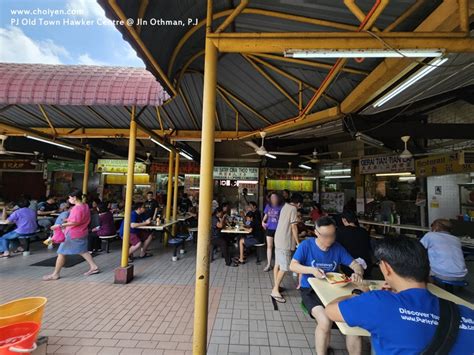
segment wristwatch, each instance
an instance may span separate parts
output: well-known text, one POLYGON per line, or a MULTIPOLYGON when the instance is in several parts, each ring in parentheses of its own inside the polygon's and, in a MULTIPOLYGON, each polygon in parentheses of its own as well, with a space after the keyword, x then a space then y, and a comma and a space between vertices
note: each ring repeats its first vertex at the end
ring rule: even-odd
POLYGON ((364 292, 362 290, 355 288, 357 289, 353 289, 351 293, 353 295, 360 295, 364 292))

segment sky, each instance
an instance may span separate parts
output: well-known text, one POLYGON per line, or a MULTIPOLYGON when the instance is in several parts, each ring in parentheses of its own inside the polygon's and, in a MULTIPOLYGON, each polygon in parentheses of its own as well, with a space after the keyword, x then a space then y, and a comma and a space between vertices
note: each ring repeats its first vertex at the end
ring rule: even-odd
POLYGON ((95 0, 0 0, 0 62, 22 63, 102 65, 111 66, 144 67, 143 63, 131 46, 122 37, 120 33, 105 16, 104 11, 95 0))

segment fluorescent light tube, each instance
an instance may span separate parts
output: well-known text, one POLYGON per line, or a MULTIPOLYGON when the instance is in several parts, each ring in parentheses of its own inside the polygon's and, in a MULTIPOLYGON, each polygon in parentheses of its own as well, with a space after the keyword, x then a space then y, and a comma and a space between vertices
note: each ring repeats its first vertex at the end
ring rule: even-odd
POLYGON ((391 58, 414 57, 426 58, 427 57, 439 57, 443 55, 443 51, 440 49, 429 49, 425 50, 415 49, 404 49, 396 51, 391 49, 369 50, 364 50, 360 49, 356 50, 318 49, 320 50, 288 50, 284 52, 284 57, 301 58, 391 58))
POLYGON ((412 173, 410 172, 402 172, 398 173, 377 173, 376 175, 377 177, 392 176, 412 176, 412 173))
POLYGON ((268 153, 266 154, 265 155, 265 156, 273 159, 277 159, 278 158, 274 155, 268 153))
POLYGON ((169 152, 171 152, 171 150, 166 146, 155 139, 154 138, 150 138, 150 140, 154 143, 158 145, 169 152))
POLYGON ((352 177, 349 175, 331 175, 329 176, 325 176, 324 179, 347 179, 352 177))
POLYGON ((76 149, 72 147, 64 144, 59 143, 49 140, 41 138, 34 136, 26 135, 27 138, 45 143, 53 145, 66 149, 70 150, 74 150, 76 149))
POLYGON ((369 145, 379 147, 384 145, 384 143, 376 139, 359 132, 358 131, 355 135, 356 140, 357 140, 369 145))
POLYGON ((415 181, 416 179, 416 177, 414 176, 407 176, 405 177, 399 177, 398 181, 415 181))
POLYGON ((419 80, 440 66, 448 60, 448 58, 439 58, 435 60, 430 62, 428 66, 426 66, 417 72, 408 79, 389 92, 383 96, 372 105, 375 108, 379 107, 387 102, 397 95, 405 90, 419 80))
POLYGON ((179 154, 185 158, 192 161, 193 159, 191 156, 186 153, 182 151, 180 151, 179 154))
POLYGON ((351 171, 351 169, 349 168, 345 168, 343 169, 339 169, 327 170, 323 170, 324 175, 325 174, 338 173, 350 173, 351 171))
POLYGON ((300 164, 299 167, 304 169, 311 170, 312 168, 311 167, 304 164, 300 164))

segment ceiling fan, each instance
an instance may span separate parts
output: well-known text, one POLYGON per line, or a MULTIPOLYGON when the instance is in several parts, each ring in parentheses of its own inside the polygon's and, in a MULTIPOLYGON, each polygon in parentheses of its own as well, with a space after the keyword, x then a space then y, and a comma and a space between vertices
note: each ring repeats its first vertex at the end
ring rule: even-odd
POLYGON ((307 161, 303 162, 303 164, 311 163, 314 164, 321 162, 321 161, 320 157, 330 155, 334 152, 330 152, 318 153, 316 149, 317 148, 315 148, 311 155, 308 155, 302 156, 308 159, 307 161))
POLYGON ((262 131, 260 134, 262 141, 261 146, 259 146, 253 142, 251 141, 246 141, 245 143, 249 146, 254 149, 254 153, 248 153, 240 155, 243 156, 248 156, 253 155, 266 156, 270 158, 274 159, 278 158, 275 156, 280 155, 293 156, 298 155, 298 153, 290 152, 268 151, 266 149, 264 145, 264 141, 266 134, 267 133, 262 131))
POLYGON ((35 166, 45 162, 44 155, 39 153, 41 152, 35 151, 32 153, 34 154, 34 158, 33 159, 30 163, 31 165, 35 165, 35 166))
POLYGON ((4 145, 5 142, 8 137, 9 136, 4 135, 0 135, 0 155, 36 155, 33 153, 24 152, 14 151, 10 151, 5 148, 4 145))
POLYGON ((144 160, 144 164, 146 165, 150 165, 151 163, 151 162, 150 158, 151 154, 150 152, 146 152, 146 156, 147 156, 146 160, 144 160))
POLYGON ((402 153, 401 153, 399 157, 401 158, 408 159, 413 157, 413 154, 408 150, 407 145, 408 142, 410 138, 410 136, 402 136, 401 139, 404 143, 404 149, 402 153))

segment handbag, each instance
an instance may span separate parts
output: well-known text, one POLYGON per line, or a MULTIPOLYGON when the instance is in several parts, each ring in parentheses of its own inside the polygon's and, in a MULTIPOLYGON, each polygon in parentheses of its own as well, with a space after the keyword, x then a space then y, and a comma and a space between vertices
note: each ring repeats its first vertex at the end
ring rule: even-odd
POLYGON ((63 228, 56 228, 58 229, 54 229, 52 239, 53 243, 58 244, 59 244, 65 241, 65 235, 62 229, 63 228))
POLYGON ((440 319, 433 338, 430 343, 420 354, 425 355, 448 355, 456 341, 459 330, 460 320, 459 307, 453 302, 440 298, 439 298, 440 319))

